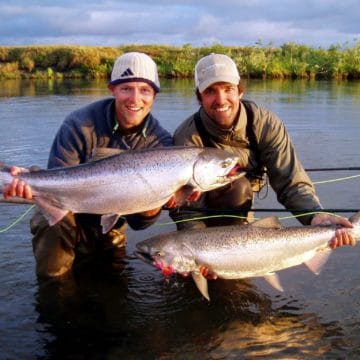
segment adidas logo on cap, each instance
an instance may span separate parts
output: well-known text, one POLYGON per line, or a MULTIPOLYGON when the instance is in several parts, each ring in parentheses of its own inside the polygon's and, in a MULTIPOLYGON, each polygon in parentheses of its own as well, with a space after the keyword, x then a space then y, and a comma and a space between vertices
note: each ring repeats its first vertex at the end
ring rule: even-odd
POLYGON ((121 74, 121 77, 132 76, 135 74, 130 70, 132 69, 128 68, 121 74))

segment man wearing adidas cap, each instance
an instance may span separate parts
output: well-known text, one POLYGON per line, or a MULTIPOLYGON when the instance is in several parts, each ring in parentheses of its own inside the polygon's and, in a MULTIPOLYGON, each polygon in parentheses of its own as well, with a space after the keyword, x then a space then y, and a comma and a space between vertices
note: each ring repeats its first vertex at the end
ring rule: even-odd
MULTIPOLYGON (((199 111, 189 117, 177 128, 174 134, 174 145, 205 146, 221 148, 239 155, 243 166, 249 170, 248 175, 229 185, 202 195, 197 203, 192 206, 201 208, 222 209, 233 209, 238 215, 242 215, 243 219, 230 218, 210 219, 205 222, 181 222, 177 224, 178 228, 191 227, 199 227, 240 223, 249 220, 248 214, 253 202, 253 194, 261 189, 265 169, 271 185, 277 195, 278 201, 288 209, 294 209, 295 214, 301 213, 303 209, 309 209, 316 212, 322 208, 312 183, 302 166, 297 156, 290 138, 283 124, 276 115, 252 102, 243 99, 244 91, 236 65, 232 59, 222 54, 211 54, 199 60, 195 68, 195 75, 196 95, 200 105, 199 111)), ((351 223, 345 218, 324 213, 315 215, 302 216, 298 218, 301 223, 314 225, 331 223, 348 227, 352 227, 351 223)), ((339 229, 332 243, 332 247, 348 244, 354 245, 355 241, 339 229)), ((200 213, 196 214, 182 210, 171 211, 172 219, 177 220, 205 215, 200 213)))
MULTIPOLYGON (((118 153, 122 150, 148 148, 173 145, 172 136, 163 128, 150 112, 156 96, 160 89, 157 67, 154 61, 146 54, 135 52, 130 52, 119 57, 115 62, 108 87, 113 97, 97 101, 75 111, 68 115, 59 129, 52 144, 48 161, 48 168, 71 166, 118 153)), ((76 255, 82 250, 86 253, 92 252, 99 249, 107 254, 121 255, 126 242, 125 228, 127 223, 134 229, 142 229, 154 223, 160 213, 161 209, 156 209, 140 214, 127 216, 126 220, 120 219, 113 229, 106 235, 101 234, 100 216, 88 214, 69 214, 55 226, 49 226, 47 221, 40 212, 36 212, 31 220, 31 231, 33 235, 33 249, 36 261, 36 272, 41 277, 53 277, 62 275, 71 269, 76 255)), ((26 184, 23 188, 16 187, 17 196, 31 198, 31 188, 26 184)), ((14 191, 9 189, 9 195, 14 191)))

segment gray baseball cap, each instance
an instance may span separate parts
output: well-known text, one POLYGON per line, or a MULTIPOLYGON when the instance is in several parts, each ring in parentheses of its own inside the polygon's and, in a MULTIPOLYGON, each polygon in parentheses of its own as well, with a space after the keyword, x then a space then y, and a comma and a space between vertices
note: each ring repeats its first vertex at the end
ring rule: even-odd
POLYGON ((195 82, 196 86, 201 93, 208 87, 213 84, 219 82, 225 82, 233 84, 238 85, 240 81, 240 76, 235 63, 231 58, 225 55, 221 54, 215 54, 213 53, 200 59, 197 63, 195 67, 195 82))

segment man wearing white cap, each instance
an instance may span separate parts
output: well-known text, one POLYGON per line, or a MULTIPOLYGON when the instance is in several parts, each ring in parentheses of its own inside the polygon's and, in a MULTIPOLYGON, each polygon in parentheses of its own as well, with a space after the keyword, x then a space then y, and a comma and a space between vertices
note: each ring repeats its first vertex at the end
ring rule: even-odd
MULTIPOLYGON (((90 104, 69 114, 64 121, 56 135, 51 148, 48 163, 48 168, 71 166, 76 165, 118 153, 122 150, 148 148, 173 145, 172 137, 150 113, 155 98, 160 89, 157 67, 154 61, 146 54, 135 52, 130 52, 119 57, 115 62, 108 87, 113 96, 90 104)), ((80 249, 87 253, 96 250, 112 250, 115 255, 124 247, 126 242, 125 229, 127 222, 134 229, 142 229, 154 223, 160 213, 161 209, 154 210, 120 219, 113 229, 104 236, 101 231, 100 216, 88 214, 69 214, 56 225, 49 226, 47 221, 40 212, 36 212, 31 221, 31 231, 33 235, 33 249, 36 261, 37 274, 41 277, 53 277, 62 275, 71 269, 76 255, 80 249)), ((31 199, 32 195, 31 188, 25 184, 12 184, 4 195, 11 196, 15 195, 31 199)))
MULTIPOLYGON (((198 227, 242 223, 249 221, 248 214, 253 202, 253 194, 259 191, 263 185, 265 171, 271 185, 277 195, 278 201, 288 209, 292 210, 295 215, 307 210, 314 212, 321 210, 322 206, 316 194, 312 183, 302 166, 297 156, 290 138, 283 124, 276 115, 250 101, 243 99, 244 89, 240 82, 240 76, 233 60, 224 54, 211 54, 199 60, 195 68, 195 77, 196 93, 200 106, 199 111, 187 118, 176 130, 174 134, 175 145, 200 146, 216 147, 227 150, 240 156, 242 166, 248 170, 248 175, 227 186, 202 195, 197 203, 192 205, 199 208, 221 209, 231 209, 243 218, 220 218, 210 219, 203 222, 179 222, 177 225, 179 229, 186 227, 198 227)), ((320 213, 316 215, 309 215, 298 217, 299 221, 304 224, 320 224, 333 223, 349 227, 353 227, 346 218, 320 213)), ((345 244, 355 244, 354 240, 339 230, 332 243, 333 248, 345 244)), ((184 210, 171 211, 171 216, 175 220, 193 217, 195 213, 184 210)), ((195 214, 197 218, 201 213, 195 214)), ((215 215, 212 211, 209 215, 215 215)))

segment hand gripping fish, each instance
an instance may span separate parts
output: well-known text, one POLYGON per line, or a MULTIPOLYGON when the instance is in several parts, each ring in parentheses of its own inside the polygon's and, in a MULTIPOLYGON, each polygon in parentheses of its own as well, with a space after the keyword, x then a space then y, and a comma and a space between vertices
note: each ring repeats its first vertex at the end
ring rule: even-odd
MULTIPOLYGON (((194 191, 204 192, 223 186, 244 175, 238 164, 238 157, 220 149, 210 148, 184 147, 166 147, 149 149, 126 151, 114 156, 76 166, 22 173, 16 177, 24 181, 31 186, 34 201, 48 220, 50 225, 56 224, 70 211, 74 213, 102 214, 101 222, 104 234, 110 230, 120 216, 142 212, 163 206, 174 194, 178 195, 177 203, 181 203, 194 191)), ((13 180, 8 168, 1 168, 0 173, 0 191, 13 180)))
MULTIPOLYGON (((285 228, 281 225, 276 217, 268 217, 247 225, 240 225, 211 227, 204 229, 176 231, 155 236, 136 244, 137 254, 142 260, 150 261, 166 275, 173 273, 191 274, 199 290, 204 297, 209 300, 207 281, 200 271, 203 266, 209 269, 209 273, 225 279, 237 279, 257 277, 263 277, 276 289, 284 291, 275 272, 304 263, 313 272, 318 274, 333 250, 329 246, 330 241, 333 237, 337 228, 333 226, 302 226, 285 228)), ((360 211, 348 219, 353 223, 353 228, 346 228, 356 241, 360 240, 360 211)))

